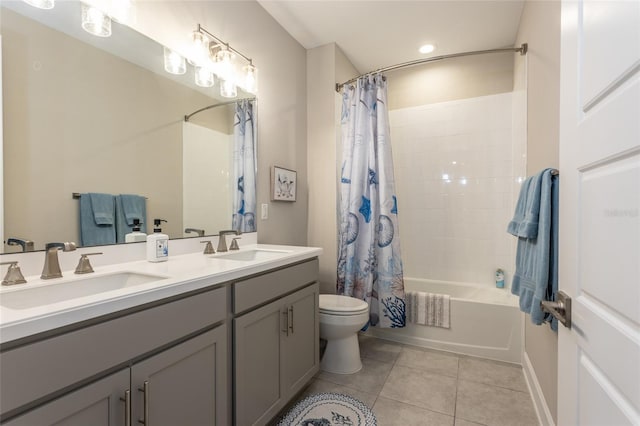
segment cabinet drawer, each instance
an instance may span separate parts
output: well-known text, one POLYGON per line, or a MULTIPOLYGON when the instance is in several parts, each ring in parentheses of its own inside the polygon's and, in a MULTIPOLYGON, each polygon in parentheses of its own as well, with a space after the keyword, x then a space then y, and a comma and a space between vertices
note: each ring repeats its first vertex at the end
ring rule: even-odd
POLYGON ((234 283, 233 288, 233 309, 236 314, 247 310, 267 302, 316 281, 318 274, 318 259, 313 260, 281 269, 234 283))
POLYGON ((0 353, 0 406, 3 414, 61 389, 79 382, 181 338, 226 318, 226 287, 216 289, 136 312, 98 324, 0 353))

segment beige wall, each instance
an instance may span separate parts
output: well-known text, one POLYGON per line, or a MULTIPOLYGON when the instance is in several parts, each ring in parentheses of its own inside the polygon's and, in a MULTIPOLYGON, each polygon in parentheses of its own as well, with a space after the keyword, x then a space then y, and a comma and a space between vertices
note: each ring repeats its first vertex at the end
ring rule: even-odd
POLYGON ((513 53, 499 53, 464 57, 450 59, 398 70, 388 73, 388 97, 390 110, 482 96, 513 91, 513 53))
POLYGON ((306 50, 296 41, 255 1, 165 1, 160 2, 137 2, 137 20, 135 28, 161 43, 172 47, 185 39, 195 28, 198 23, 218 37, 228 42, 242 53, 252 58, 255 65, 259 68, 258 118, 258 189, 257 194, 258 214, 262 203, 269 203, 269 220, 258 220, 259 242, 303 245, 307 244, 308 185, 307 181, 306 50), (297 171, 298 189, 296 202, 271 202, 269 192, 270 168, 273 164, 297 171))
MULTIPOLYGON (((526 57, 516 57, 515 62, 516 78, 513 84, 517 90, 527 86, 527 118, 528 122, 527 135, 528 144, 527 159, 527 175, 531 175, 547 167, 559 167, 559 94, 560 72, 560 1, 533 1, 529 0, 525 4, 520 24, 517 43, 528 42, 529 51, 526 57), (526 66, 527 81, 519 77, 525 73, 518 71, 526 66)), ((557 335, 547 326, 534 326, 527 317, 525 324, 525 351, 531 363, 550 412, 555 422, 557 418, 557 335)))
POLYGON ((307 50, 307 96, 309 101, 307 107, 308 134, 307 139, 308 149, 309 206, 308 245, 323 247, 324 252, 320 259, 320 280, 322 293, 335 293, 337 261, 337 215, 336 211, 337 179, 336 161, 339 144, 336 143, 336 133, 339 128, 339 104, 336 99, 335 84, 358 74, 356 70, 334 43, 307 50))

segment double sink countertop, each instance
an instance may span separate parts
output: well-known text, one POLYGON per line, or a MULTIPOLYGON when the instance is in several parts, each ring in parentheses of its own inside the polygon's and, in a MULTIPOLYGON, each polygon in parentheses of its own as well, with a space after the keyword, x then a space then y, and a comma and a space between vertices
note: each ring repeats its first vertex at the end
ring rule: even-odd
POLYGON ((323 253, 321 248, 292 246, 255 244, 243 247, 239 250, 209 255, 194 253, 171 256, 166 262, 152 263, 145 260, 94 267, 95 273, 78 275, 71 270, 63 271, 63 278, 43 280, 36 276, 26 277, 28 283, 0 287, 0 345, 8 342, 76 323, 192 291, 225 283, 258 273, 315 257, 323 253))

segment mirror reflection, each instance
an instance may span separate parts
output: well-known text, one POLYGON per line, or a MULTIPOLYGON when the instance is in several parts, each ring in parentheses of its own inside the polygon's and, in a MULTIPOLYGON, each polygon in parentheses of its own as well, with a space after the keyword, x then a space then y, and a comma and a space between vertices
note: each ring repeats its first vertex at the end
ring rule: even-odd
MULTIPOLYGON (((126 234, 133 232, 133 219, 140 217, 142 232, 152 232, 154 218, 163 219, 162 230, 172 238, 217 234, 219 230, 233 228, 248 232, 255 231, 256 100, 237 101, 219 98, 218 80, 211 89, 195 86, 193 67, 189 66, 186 74, 178 76, 163 72, 163 46, 126 27, 113 21, 111 37, 103 38, 89 35, 80 28, 80 2, 57 2, 53 10, 38 10, 20 1, 3 1, 0 13, 2 36, 4 227, 4 253, 30 249, 41 250, 47 242, 74 241, 81 245, 91 245, 125 241, 126 234), (186 122, 184 117, 211 105, 217 105, 190 116, 186 122), (108 236, 95 237, 109 227, 108 236), (109 208, 112 196, 114 209, 109 208)), ((237 99, 251 97, 239 90, 237 99)))

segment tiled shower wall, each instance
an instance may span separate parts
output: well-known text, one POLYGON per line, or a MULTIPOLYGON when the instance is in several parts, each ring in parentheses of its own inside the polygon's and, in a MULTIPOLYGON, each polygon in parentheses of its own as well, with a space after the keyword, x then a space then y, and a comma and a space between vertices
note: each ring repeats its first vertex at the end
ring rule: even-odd
POLYGON ((515 262, 515 237, 506 233, 507 222, 512 218, 520 184, 525 175, 526 135, 525 111, 526 103, 524 92, 512 92, 390 111, 391 136, 395 169, 396 188, 399 206, 400 233, 405 276, 439 280, 465 282, 493 286, 495 270, 501 268, 506 271, 507 285, 510 284, 515 262))

